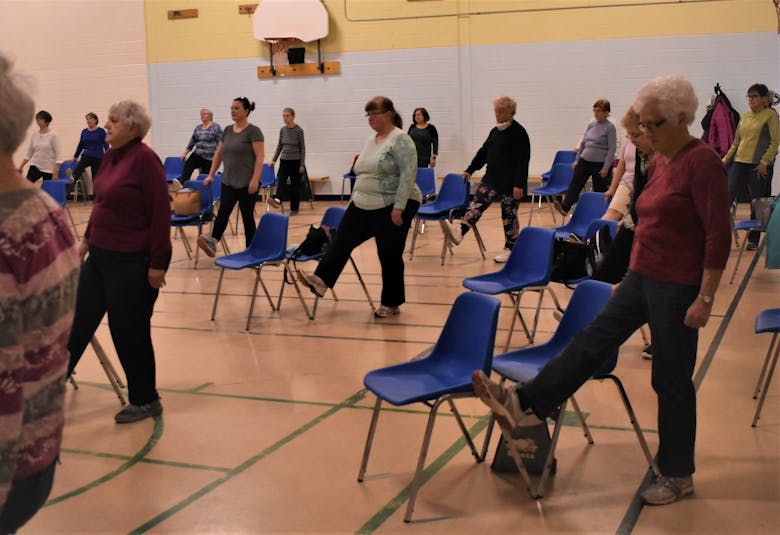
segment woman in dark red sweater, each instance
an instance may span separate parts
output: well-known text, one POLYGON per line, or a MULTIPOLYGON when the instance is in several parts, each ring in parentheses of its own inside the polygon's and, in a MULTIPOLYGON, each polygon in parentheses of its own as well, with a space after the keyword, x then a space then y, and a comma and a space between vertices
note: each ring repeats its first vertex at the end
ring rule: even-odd
POLYGON ((80 249, 82 258, 89 253, 81 271, 74 324, 68 345, 71 355, 69 374, 74 369, 104 315, 108 313, 110 330, 122 366, 127 377, 130 404, 114 416, 117 423, 128 423, 159 415, 162 408, 156 388, 154 351, 152 344, 150 321, 159 290, 165 283, 165 274, 171 258, 170 225, 170 207, 166 177, 159 157, 141 141, 150 128, 151 120, 141 105, 131 101, 121 101, 111 107, 106 125, 107 140, 111 147, 101 162, 100 180, 95 183, 95 201, 80 249))

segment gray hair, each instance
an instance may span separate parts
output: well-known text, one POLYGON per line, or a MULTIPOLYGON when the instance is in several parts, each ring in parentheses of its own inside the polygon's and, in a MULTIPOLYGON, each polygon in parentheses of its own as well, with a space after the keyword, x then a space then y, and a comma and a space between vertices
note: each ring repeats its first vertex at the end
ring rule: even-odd
POLYGON ((135 128, 138 137, 143 138, 148 132, 151 126, 151 118, 144 107, 140 104, 134 101, 129 100, 126 100, 115 103, 110 107, 109 112, 118 114, 120 120, 129 126, 135 128))
POLYGON ((507 96, 501 96, 492 101, 495 108, 506 110, 510 112, 514 117, 516 110, 517 104, 515 100, 507 96))
POLYGON ((204 113, 204 112, 208 114, 213 121, 213 111, 209 109, 204 108, 200 110, 200 113, 204 113))
POLYGON ((682 76, 675 75, 656 78, 646 83, 639 89, 632 107, 638 113, 650 102, 658 103, 659 111, 663 117, 669 120, 674 120, 682 116, 688 126, 693 123, 698 105, 698 99, 690 82, 682 76))
POLYGON ((283 113, 288 113, 292 116, 295 117, 295 113, 294 109, 290 107, 287 107, 283 109, 283 113))
POLYGON ((32 80, 12 71, 14 65, 8 57, 0 52, 0 152, 7 154, 13 154, 23 141, 25 137, 27 129, 32 121, 35 110, 33 98, 29 95, 32 84, 32 80))

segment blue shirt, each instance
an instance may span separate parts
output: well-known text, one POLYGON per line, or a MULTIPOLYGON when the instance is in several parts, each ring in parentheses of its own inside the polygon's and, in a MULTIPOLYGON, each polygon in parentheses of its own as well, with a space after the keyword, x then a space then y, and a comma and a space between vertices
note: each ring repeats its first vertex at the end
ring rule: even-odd
POLYGON ((78 159, 80 155, 95 158, 102 158, 104 154, 108 149, 108 143, 105 141, 106 137, 106 132, 101 126, 91 131, 86 128, 82 130, 81 137, 73 158, 78 159))

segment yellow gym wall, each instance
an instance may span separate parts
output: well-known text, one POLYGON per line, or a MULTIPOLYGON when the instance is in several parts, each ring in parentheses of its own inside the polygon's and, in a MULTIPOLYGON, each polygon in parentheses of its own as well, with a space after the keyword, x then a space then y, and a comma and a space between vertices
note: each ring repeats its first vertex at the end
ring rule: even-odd
MULTIPOLYGON (((678 35, 712 34, 775 31, 776 21, 771 0, 727 0, 664 2, 660 0, 445 0, 324 0, 330 22, 330 34, 322 43, 325 54, 358 51, 410 49, 465 45, 501 44, 678 35), (631 6, 609 7, 619 3, 631 6)), ((253 39, 251 15, 239 15, 237 6, 247 0, 144 0, 148 62, 153 63, 260 57, 268 58, 268 46, 253 39), (167 20, 168 10, 199 9, 198 19, 167 20)), ((317 50, 314 44, 308 44, 309 51, 317 50)))

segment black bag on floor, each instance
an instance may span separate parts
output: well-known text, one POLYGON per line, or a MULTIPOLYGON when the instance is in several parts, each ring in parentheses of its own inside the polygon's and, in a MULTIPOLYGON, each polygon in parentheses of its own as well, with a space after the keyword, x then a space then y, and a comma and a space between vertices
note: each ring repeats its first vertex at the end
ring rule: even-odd
MULTIPOLYGON (((531 451, 522 454, 523 463, 528 473, 537 475, 543 472, 545 461, 551 446, 551 438, 547 422, 540 422, 537 426, 517 428, 513 437, 527 439, 534 442, 536 448, 531 451)), ((496 472, 517 473, 518 469, 514 460, 507 450, 506 440, 501 436, 491 466, 491 470, 496 472)), ((557 466, 557 459, 553 459, 550 474, 554 476, 557 466)))
POLYGON ((571 241, 561 238, 555 239, 553 254, 553 264, 551 280, 557 282, 563 282, 590 277, 596 269, 596 252, 592 244, 571 241))

